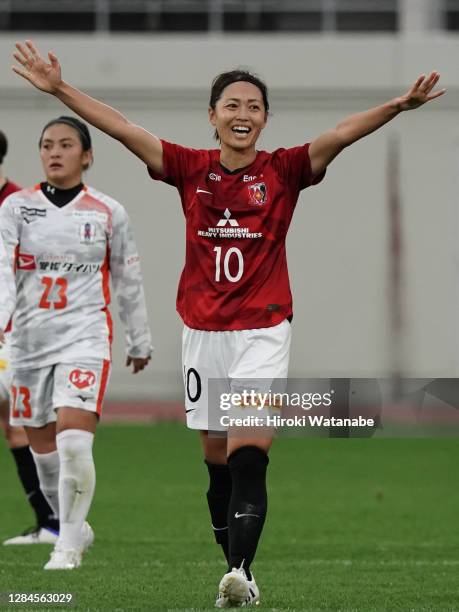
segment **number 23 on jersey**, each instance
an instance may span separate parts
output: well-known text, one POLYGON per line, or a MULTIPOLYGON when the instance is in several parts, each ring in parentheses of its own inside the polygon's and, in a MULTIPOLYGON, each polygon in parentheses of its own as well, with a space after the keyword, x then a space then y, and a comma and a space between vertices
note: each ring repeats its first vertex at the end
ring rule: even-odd
POLYGON ((39 304, 39 308, 48 309, 54 308, 55 310, 64 309, 67 305, 67 291, 68 283, 67 279, 62 277, 54 278, 45 276, 41 278, 41 282, 44 288, 39 304))

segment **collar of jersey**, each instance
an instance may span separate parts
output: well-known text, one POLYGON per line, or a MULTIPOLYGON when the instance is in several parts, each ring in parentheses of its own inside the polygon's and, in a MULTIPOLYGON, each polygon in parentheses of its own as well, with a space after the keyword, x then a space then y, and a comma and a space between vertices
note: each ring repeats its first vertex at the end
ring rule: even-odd
POLYGON ((217 160, 220 167, 225 174, 230 175, 234 175, 246 170, 252 166, 256 161, 257 160, 259 151, 256 151, 256 156, 253 162, 244 167, 238 168, 234 170, 230 170, 223 165, 220 161, 220 150, 216 150, 218 154, 217 160))
POLYGON ((41 183, 37 183, 34 188, 34 191, 38 192, 39 197, 46 203, 51 205, 59 210, 64 209, 70 205, 76 203, 88 190, 88 186, 84 185, 80 192, 69 202, 63 206, 59 207, 46 197, 41 188, 41 183))
POLYGON ((226 175, 234 175, 245 170, 251 166, 253 164, 233 170, 231 170, 227 169, 224 165, 219 162, 220 167, 226 175))

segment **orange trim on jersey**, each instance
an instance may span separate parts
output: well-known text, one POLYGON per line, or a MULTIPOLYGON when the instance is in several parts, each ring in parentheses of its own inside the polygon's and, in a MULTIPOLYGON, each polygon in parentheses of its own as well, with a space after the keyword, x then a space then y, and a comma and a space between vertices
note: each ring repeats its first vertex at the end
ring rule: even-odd
MULTIPOLYGON (((37 183, 32 189, 35 191, 40 190, 41 188, 41 183, 37 183)), ((88 191, 88 187, 85 185, 83 185, 82 190, 82 191, 86 192, 88 191)))
POLYGON ((111 314, 108 308, 104 308, 101 310, 105 313, 107 326, 108 330, 109 348, 110 352, 110 361, 112 358, 112 352, 113 330, 113 323, 112 319, 111 314))
POLYGON ((110 369, 110 361, 106 360, 103 360, 103 364, 100 384, 99 391, 97 399, 96 410, 97 413, 100 417, 102 410, 102 405, 105 393, 108 380, 108 377, 110 369))
POLYGON ((111 314, 108 308, 111 298, 110 293, 109 278, 110 264, 109 266, 110 256, 110 250, 107 244, 105 259, 101 268, 102 280, 102 285, 105 307, 102 309, 106 316, 106 319, 108 331, 109 344, 110 352, 110 360, 112 356, 111 348, 113 337, 113 324, 111 314))
MULTIPOLYGON (((36 191, 41 189, 41 183, 37 183, 32 189, 36 191)), ((86 185, 83 185, 82 190, 86 192, 88 189, 86 185)))
POLYGON ((102 278, 102 284, 105 306, 109 306, 111 297, 110 294, 109 280, 110 262, 110 249, 107 244, 106 251, 104 261, 101 268, 102 278))

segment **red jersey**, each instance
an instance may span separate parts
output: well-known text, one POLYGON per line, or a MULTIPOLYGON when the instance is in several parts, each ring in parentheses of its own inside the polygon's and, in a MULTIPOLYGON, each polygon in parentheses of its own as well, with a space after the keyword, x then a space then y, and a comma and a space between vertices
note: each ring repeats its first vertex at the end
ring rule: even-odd
POLYGON ((194 329, 214 331, 251 329, 275 326, 292 315, 292 301, 287 266, 285 242, 288 229, 301 190, 322 180, 324 174, 313 178, 308 151, 309 144, 288 149, 278 149, 271 153, 260 151, 251 165, 233 172, 224 169, 220 163, 220 150, 195 150, 163 141, 164 176, 160 176, 149 168, 150 177, 174 185, 179 191, 186 220, 186 258, 179 285, 177 299, 177 309, 185 324, 194 329))
POLYGON ((7 179, 5 184, 0 188, 0 207, 6 198, 7 197, 13 193, 21 190, 23 188, 12 182, 7 179))

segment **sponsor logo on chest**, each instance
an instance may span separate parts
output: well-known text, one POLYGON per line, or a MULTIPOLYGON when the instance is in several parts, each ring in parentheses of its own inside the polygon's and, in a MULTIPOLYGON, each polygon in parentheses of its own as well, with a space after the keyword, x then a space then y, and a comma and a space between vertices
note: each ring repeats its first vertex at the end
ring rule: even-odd
POLYGON ((233 217, 231 211, 227 208, 226 208, 221 218, 217 222, 215 227, 209 227, 205 230, 198 230, 196 234, 200 237, 209 238, 220 238, 243 239, 256 239, 264 237, 262 232, 252 232, 249 227, 241 227, 237 219, 233 217))
POLYGON ((23 253, 19 252, 17 259, 17 270, 36 270, 36 264, 34 255, 32 254, 23 253))
POLYGON ((43 218, 47 216, 47 210, 43 208, 34 208, 26 206, 20 206, 19 211, 18 209, 17 214, 21 215, 24 221, 28 224, 40 218, 43 218))
POLYGON ((94 274, 100 271, 102 267, 102 263, 90 262, 84 262, 78 261, 76 255, 72 254, 51 254, 47 253, 37 257, 37 265, 40 271, 45 272, 54 271, 64 273, 87 274, 94 274))
POLYGON ((221 175, 211 172, 208 176, 211 181, 213 181, 220 182, 222 177, 221 176, 221 175))
POLYGON ((72 213, 72 217, 78 221, 84 222, 97 221, 104 223, 108 222, 108 214, 106 213, 95 210, 73 210, 72 213))

